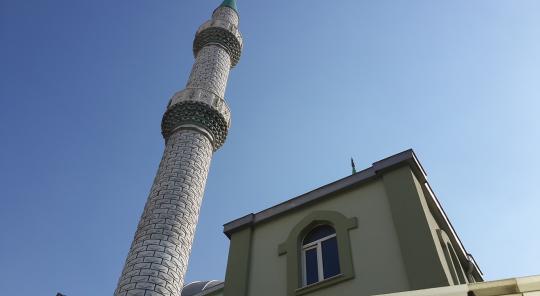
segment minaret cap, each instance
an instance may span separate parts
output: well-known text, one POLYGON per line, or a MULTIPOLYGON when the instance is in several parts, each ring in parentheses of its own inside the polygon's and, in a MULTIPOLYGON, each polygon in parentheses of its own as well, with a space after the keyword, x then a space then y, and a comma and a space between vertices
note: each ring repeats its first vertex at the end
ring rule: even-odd
POLYGON ((237 12, 238 13, 237 5, 236 4, 236 0, 224 0, 220 7, 227 7, 231 8, 237 12))

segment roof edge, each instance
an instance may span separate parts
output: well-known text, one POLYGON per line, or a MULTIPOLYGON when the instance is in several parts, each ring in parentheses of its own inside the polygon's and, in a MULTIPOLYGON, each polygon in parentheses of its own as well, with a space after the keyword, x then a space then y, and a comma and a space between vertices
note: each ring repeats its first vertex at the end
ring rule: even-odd
POLYGON ((371 180, 381 173, 403 165, 409 165, 412 169, 416 176, 422 183, 426 182, 426 174, 418 161, 412 148, 373 163, 371 167, 308 192, 256 213, 252 213, 224 224, 224 228, 223 232, 230 238, 232 233, 249 226, 274 218, 277 216, 293 210, 335 193, 371 180))

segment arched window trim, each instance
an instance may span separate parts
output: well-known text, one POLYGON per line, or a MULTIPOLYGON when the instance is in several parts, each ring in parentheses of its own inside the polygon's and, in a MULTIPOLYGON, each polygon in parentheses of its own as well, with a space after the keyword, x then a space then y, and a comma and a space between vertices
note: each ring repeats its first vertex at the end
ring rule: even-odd
POLYGON ((463 269, 458 259, 454 249, 448 236, 444 230, 438 228, 437 232, 441 246, 443 250, 444 256, 446 260, 454 285, 464 284, 468 282, 463 269))
POLYGON ((351 249, 349 235, 349 230, 353 229, 357 227, 357 219, 354 217, 348 218, 336 211, 316 211, 310 213, 299 222, 291 231, 286 241, 278 246, 278 255, 286 255, 287 267, 287 296, 301 295, 353 278, 354 274, 351 249), (303 239, 307 233, 317 226, 324 224, 332 226, 335 229, 338 248, 340 269, 341 273, 338 275, 318 282, 308 286, 303 286, 302 275, 301 248, 303 239))
POLYGON ((468 283, 467 282, 465 274, 465 273, 460 263, 456 253, 451 243, 447 241, 447 246, 450 253, 450 256, 452 260, 452 262, 456 271, 459 283, 462 284, 468 283))

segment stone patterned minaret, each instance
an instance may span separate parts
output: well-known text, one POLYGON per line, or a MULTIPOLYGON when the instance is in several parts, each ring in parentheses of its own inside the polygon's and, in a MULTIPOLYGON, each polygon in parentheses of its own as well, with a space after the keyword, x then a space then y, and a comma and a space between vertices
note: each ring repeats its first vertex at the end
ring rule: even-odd
POLYGON ((225 141, 230 123, 230 111, 224 99, 225 90, 230 69, 239 62, 242 46, 242 39, 238 29, 238 16, 235 0, 226 0, 214 12, 211 19, 202 25, 197 31, 193 46, 195 61, 186 88, 173 96, 168 105, 162 121, 162 133, 165 140, 165 150, 135 235, 114 295, 119 296, 135 295, 146 296, 180 296, 191 248, 212 155, 225 141))

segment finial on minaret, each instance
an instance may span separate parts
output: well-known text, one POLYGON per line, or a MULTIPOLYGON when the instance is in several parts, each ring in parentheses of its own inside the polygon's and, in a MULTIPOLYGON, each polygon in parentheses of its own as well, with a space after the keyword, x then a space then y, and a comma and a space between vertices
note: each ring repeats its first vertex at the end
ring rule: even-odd
POLYGON ((236 0, 224 0, 222 4, 221 3, 220 7, 229 7, 236 11, 237 13, 238 11, 236 3, 236 0))

